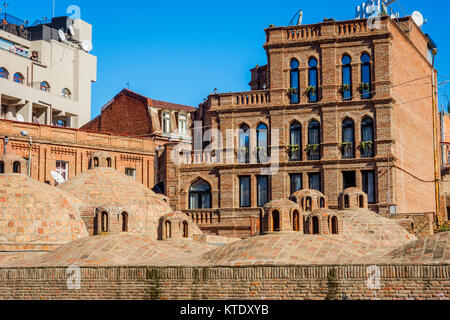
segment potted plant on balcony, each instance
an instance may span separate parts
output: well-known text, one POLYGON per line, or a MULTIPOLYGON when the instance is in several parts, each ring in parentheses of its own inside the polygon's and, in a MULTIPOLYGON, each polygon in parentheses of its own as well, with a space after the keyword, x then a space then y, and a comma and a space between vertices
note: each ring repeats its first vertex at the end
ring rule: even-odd
POLYGON ((288 151, 291 153, 296 152, 298 152, 300 148, 299 145, 289 145, 288 147, 288 151))
POLYGON ((308 144, 306 147, 305 152, 309 153, 311 152, 315 152, 319 149, 320 145, 321 144, 308 144))
POLYGON ((370 149, 371 148, 373 148, 373 143, 374 145, 373 141, 363 141, 362 143, 361 141, 361 146, 364 152, 365 151, 366 151, 370 149))
POLYGON ((341 148, 345 151, 351 150, 350 149, 353 145, 353 143, 351 142, 342 142, 340 145, 341 148))
POLYGON ((344 93, 347 91, 350 91, 351 89, 351 85, 349 84, 343 84, 341 87, 341 92, 344 93))
POLYGON ((265 147, 258 147, 256 148, 258 156, 261 157, 267 157, 267 148, 265 147))
POLYGON ((368 83, 363 82, 362 84, 361 82, 360 88, 361 92, 368 91, 370 90, 370 84, 368 83))
POLYGON ((288 92, 289 97, 290 97, 299 93, 299 89, 295 88, 290 88, 289 87, 288 92))
POLYGON ((313 86, 308 86, 305 90, 305 95, 314 94, 316 93, 317 89, 317 87, 313 86))

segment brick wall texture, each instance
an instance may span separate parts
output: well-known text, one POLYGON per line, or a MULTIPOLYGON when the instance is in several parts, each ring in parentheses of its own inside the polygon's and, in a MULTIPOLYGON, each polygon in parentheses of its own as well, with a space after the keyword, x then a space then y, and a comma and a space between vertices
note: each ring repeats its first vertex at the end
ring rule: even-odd
POLYGON ((215 299, 282 300, 293 299, 321 300, 328 299, 371 300, 375 299, 398 300, 416 299, 427 300, 449 299, 450 290, 450 266, 380 265, 380 289, 370 289, 367 284, 372 273, 367 266, 353 266, 269 267, 193 268, 189 267, 169 268, 134 267, 88 268, 81 268, 81 290, 69 290, 67 286, 68 273, 66 268, 0 269, 0 299, 84 299, 88 300, 103 299, 128 299, 145 300, 168 299, 215 299))

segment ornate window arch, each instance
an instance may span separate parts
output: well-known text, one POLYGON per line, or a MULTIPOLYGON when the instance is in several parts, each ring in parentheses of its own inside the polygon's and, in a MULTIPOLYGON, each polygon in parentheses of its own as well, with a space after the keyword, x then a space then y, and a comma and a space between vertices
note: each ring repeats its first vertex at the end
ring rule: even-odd
POLYGON ((300 94, 299 67, 299 63, 297 59, 292 59, 290 63, 290 88, 289 92, 290 96, 290 103, 292 104, 296 104, 300 103, 300 94))
POLYGON ((342 92, 343 100, 348 101, 348 100, 352 100, 352 76, 351 57, 347 54, 342 57, 342 92))
POLYGON ((189 190, 189 207, 192 211, 192 209, 210 209, 212 206, 212 198, 211 185, 203 179, 198 179, 192 184, 189 190))
POLYGON ((372 96, 372 92, 373 90, 372 86, 371 71, 371 56, 367 53, 363 53, 361 56, 361 98, 364 99, 370 99, 372 96))
POLYGON ((318 85, 319 81, 318 76, 318 61, 315 57, 311 57, 308 62, 308 86, 307 91, 308 99, 309 103, 316 103, 318 100, 318 85))

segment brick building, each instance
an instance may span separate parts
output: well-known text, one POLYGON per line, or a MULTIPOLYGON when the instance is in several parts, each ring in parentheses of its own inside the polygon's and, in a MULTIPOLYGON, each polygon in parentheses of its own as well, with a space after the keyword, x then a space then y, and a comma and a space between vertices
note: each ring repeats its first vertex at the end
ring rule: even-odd
MULTIPOLYGON (((171 141, 191 141, 191 113, 196 109, 192 107, 151 99, 136 93, 128 89, 124 89, 118 94, 101 109, 101 114, 82 127, 83 129, 107 133, 120 134, 137 137, 145 137, 153 139, 155 144, 156 148, 161 147, 171 141)), ((164 192, 164 186, 165 166, 164 159, 158 157, 154 164, 158 174, 156 181, 157 186, 159 192, 164 192)))
POLYGON ((394 20, 386 16, 380 18, 380 28, 371 30, 367 26, 367 20, 335 21, 289 27, 269 27, 266 31, 265 47, 269 64, 252 70, 251 91, 211 95, 194 113, 193 119, 201 122, 201 134, 210 129, 217 130, 210 146, 205 148, 206 144, 167 144, 165 155, 167 165, 164 180, 166 184, 166 195, 170 197, 172 207, 190 214, 204 231, 226 235, 246 236, 259 232, 258 219, 262 213, 261 207, 272 199, 288 198, 298 189, 318 189, 330 199, 329 207, 336 209, 338 196, 345 188, 356 187, 367 192, 370 210, 380 214, 397 218, 411 217, 421 228, 432 231, 431 225, 436 217, 435 176, 433 152, 433 119, 432 96, 432 55, 433 43, 409 17, 394 20), (261 169, 273 167, 269 159, 279 157, 277 170, 273 172, 261 169), (223 143, 221 137, 227 137, 227 130, 234 130, 234 136, 223 143))
POLYGON ((155 142, 151 139, 126 137, 121 135, 92 132, 78 129, 54 127, 50 126, 4 120, 0 120, 0 130, 1 134, 0 143, 2 154, 7 149, 28 160, 30 156, 30 136, 32 140, 31 153, 31 177, 41 182, 53 185, 58 184, 52 176, 52 171, 59 173, 65 181, 88 170, 89 166, 89 158, 94 152, 105 151, 111 155, 111 166, 119 172, 130 176, 147 187, 153 188, 155 184, 155 142), (23 136, 21 133, 27 132, 27 136, 23 136), (5 138, 7 142, 5 149, 5 138))

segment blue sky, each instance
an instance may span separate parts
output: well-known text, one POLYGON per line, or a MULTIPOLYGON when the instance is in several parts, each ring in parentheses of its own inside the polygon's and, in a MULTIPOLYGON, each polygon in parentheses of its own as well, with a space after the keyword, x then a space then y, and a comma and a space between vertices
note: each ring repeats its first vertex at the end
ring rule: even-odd
MULTIPOLYGON (((354 18, 355 8, 362 0, 349 0, 341 1, 331 0, 313 1, 257 0, 199 1, 115 1, 89 0, 71 1, 56 0, 55 16, 65 15, 68 5, 78 5, 81 10, 81 18, 93 25, 94 49, 92 53, 98 57, 98 81, 93 85, 92 116, 97 116, 102 106, 129 83, 132 90, 155 99, 196 106, 217 87, 220 92, 249 90, 250 68, 266 63, 266 56, 262 46, 265 40, 264 28, 271 24, 278 26, 288 25, 292 17, 300 8, 304 10, 304 24, 320 22, 326 17, 341 20, 354 18)), ((450 63, 448 59, 450 51, 449 32, 450 1, 399 0, 392 8, 409 15, 415 10, 421 11, 428 22, 422 29, 429 34, 438 45, 437 67, 441 76, 439 82, 450 80, 450 63)), ((1 0, 9 3, 8 12, 25 20, 31 21, 52 16, 52 0, 1 0)), ((444 96, 447 86, 442 85, 440 104, 447 103, 444 96)))

